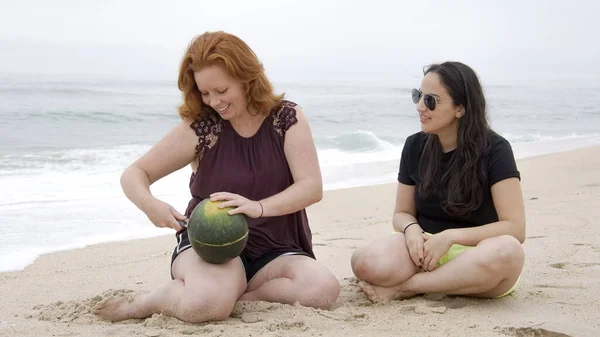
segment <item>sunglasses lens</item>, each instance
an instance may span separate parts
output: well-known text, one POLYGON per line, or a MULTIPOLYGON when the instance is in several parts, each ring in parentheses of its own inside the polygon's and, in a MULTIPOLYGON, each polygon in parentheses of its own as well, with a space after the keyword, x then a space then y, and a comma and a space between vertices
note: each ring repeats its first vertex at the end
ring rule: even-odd
POLYGON ((435 98, 432 95, 426 94, 424 96, 424 104, 428 110, 432 111, 435 110, 436 106, 436 102, 435 98))
POLYGON ((412 89, 412 97, 413 103, 417 104, 419 101, 421 96, 421 92, 417 89, 412 89))
POLYGON ((423 97, 424 103, 427 109, 432 111, 435 110, 436 106, 436 102, 435 97, 429 94, 425 94, 423 95, 421 91, 417 89, 412 89, 412 97, 413 103, 418 104, 419 100, 423 97))

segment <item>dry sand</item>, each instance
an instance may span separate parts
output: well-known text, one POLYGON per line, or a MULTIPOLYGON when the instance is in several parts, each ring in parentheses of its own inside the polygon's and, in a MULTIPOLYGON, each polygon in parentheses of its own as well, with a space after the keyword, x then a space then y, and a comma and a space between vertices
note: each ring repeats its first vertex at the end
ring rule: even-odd
POLYGON ((331 268, 341 283, 342 291, 335 307, 330 310, 318 310, 297 306, 260 302, 238 303, 228 321, 199 324, 189 324, 158 314, 144 320, 131 320, 113 324, 100 321, 89 312, 96 302, 121 291, 151 289, 168 280, 170 255, 175 242, 174 236, 99 245, 77 250, 45 255, 23 271, 0 274, 0 336, 186 336, 193 335, 216 336, 569 336, 600 336, 600 225, 600 146, 521 160, 517 164, 521 172, 527 216, 526 262, 520 285, 514 293, 502 299, 486 300, 457 297, 424 296, 380 305, 372 305, 357 288, 348 262, 353 249, 376 237, 389 234, 395 194, 395 184, 391 184, 326 192, 323 201, 309 208, 315 248, 318 259, 331 268))

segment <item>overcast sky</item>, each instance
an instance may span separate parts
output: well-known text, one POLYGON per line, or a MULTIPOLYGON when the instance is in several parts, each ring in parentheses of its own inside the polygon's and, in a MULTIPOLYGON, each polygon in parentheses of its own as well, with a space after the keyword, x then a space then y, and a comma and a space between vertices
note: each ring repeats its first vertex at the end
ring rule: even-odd
POLYGON ((599 4, 594 1, 537 1, 519 0, 497 1, 476 0, 462 1, 395 1, 264 0, 163 1, 137 0, 0 0, 0 73, 57 74, 79 76, 100 76, 167 80, 176 78, 180 59, 187 44, 193 36, 207 31, 222 30, 238 35, 254 49, 275 81, 345 78, 394 81, 398 76, 419 75, 423 65, 444 60, 458 60, 469 64, 490 81, 506 81, 539 78, 600 77, 599 4))

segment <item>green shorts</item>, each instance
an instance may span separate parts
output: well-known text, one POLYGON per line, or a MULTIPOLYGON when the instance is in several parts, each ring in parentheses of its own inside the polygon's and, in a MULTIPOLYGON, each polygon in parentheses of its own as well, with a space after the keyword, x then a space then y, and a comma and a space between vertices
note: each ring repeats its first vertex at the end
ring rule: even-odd
MULTIPOLYGON (((455 258, 464 252, 470 249, 474 248, 474 246, 466 246, 458 244, 453 244, 450 248, 445 254, 440 257, 436 264, 436 267, 439 267, 447 263, 455 258)), ((506 292, 494 298, 500 298, 505 296, 513 292, 516 288, 520 280, 520 276, 513 286, 506 292)), ((391 234, 399 233, 401 232, 394 232, 391 234)), ((429 233, 425 234, 433 235, 429 233)))

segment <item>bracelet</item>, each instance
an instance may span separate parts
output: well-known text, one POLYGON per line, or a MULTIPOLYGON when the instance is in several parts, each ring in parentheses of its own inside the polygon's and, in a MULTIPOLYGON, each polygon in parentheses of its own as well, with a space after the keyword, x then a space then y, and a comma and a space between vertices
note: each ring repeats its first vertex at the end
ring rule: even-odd
POLYGON ((261 207, 261 215, 260 213, 259 218, 263 216, 263 213, 264 211, 262 203, 259 201, 257 201, 261 207))
POLYGON ((404 227, 403 232, 404 234, 408 228, 412 225, 417 224, 418 226, 418 222, 412 222, 408 224, 408 225, 404 227))

